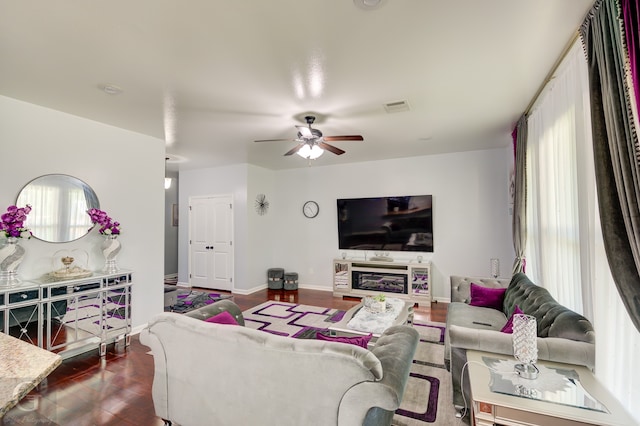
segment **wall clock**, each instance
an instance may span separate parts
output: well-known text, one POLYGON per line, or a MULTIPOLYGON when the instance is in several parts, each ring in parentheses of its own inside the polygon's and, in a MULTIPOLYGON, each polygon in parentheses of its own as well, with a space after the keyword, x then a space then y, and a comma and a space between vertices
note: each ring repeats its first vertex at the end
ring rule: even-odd
POLYGON ((303 208, 303 214, 308 218, 314 218, 318 215, 319 211, 319 207, 316 201, 308 201, 304 203, 303 208))
POLYGON ((256 197, 255 202, 255 206, 256 212, 260 215, 264 215, 267 213, 269 206, 269 202, 266 198, 266 194, 258 194, 256 197))

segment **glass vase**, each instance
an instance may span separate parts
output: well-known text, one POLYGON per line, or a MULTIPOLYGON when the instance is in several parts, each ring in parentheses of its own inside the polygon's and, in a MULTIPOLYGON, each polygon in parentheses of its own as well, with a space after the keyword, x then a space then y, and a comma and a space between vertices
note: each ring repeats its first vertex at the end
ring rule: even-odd
POLYGON ((105 264, 102 270, 103 273, 109 274, 118 272, 119 268, 117 264, 117 256, 121 249, 121 244, 117 237, 117 234, 112 234, 110 235, 106 235, 101 245, 101 249, 105 260, 105 264))
POLYGON ((21 281, 18 276, 17 270, 25 255, 25 249, 19 243, 17 237, 8 237, 5 243, 0 248, 0 287, 11 287, 19 285, 21 281))

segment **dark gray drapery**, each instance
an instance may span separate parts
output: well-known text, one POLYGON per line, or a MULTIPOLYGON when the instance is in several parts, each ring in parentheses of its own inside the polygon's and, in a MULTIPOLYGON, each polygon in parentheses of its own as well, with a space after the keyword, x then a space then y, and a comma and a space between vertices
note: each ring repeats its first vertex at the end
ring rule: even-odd
POLYGON ((513 244, 516 256, 513 267, 513 276, 517 273, 525 272, 526 261, 524 257, 524 251, 527 237, 526 228, 526 165, 527 131, 527 119, 524 114, 519 120, 516 127, 515 156, 514 199, 512 223, 513 244))
POLYGON ((636 328, 640 331, 640 164, 638 159, 637 136, 634 130, 628 94, 629 89, 625 84, 625 54, 622 32, 622 19, 620 5, 614 0, 599 0, 595 4, 580 29, 581 36, 588 62, 596 181, 599 209, 605 248, 612 275, 622 300, 636 328))

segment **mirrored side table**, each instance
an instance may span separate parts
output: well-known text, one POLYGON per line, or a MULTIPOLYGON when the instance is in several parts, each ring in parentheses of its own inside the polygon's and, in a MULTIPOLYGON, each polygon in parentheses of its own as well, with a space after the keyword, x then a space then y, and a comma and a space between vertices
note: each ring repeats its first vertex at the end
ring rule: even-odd
POLYGON ((543 361, 538 361, 537 365, 541 370, 537 380, 519 379, 507 368, 501 369, 500 364, 516 363, 513 358, 505 355, 475 351, 467 351, 469 376, 472 398, 472 413, 476 425, 483 426, 498 424, 513 425, 625 425, 633 426, 637 424, 615 398, 598 381, 590 370, 583 366, 543 361), (563 375, 566 379, 566 384, 561 384, 563 375), (557 375, 561 377, 548 377, 544 375, 557 375))

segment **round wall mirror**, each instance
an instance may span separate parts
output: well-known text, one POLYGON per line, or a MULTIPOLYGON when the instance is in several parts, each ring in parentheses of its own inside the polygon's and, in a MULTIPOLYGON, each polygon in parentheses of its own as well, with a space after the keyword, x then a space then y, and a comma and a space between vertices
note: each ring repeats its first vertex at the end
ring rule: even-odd
POLYGON ((29 204, 32 208, 24 224, 30 229, 34 237, 47 242, 67 242, 76 240, 87 234, 94 227, 87 212, 88 208, 100 208, 97 196, 91 187, 81 180, 68 175, 56 174, 51 174, 36 178, 23 187, 17 198, 16 205, 22 207, 29 204))

